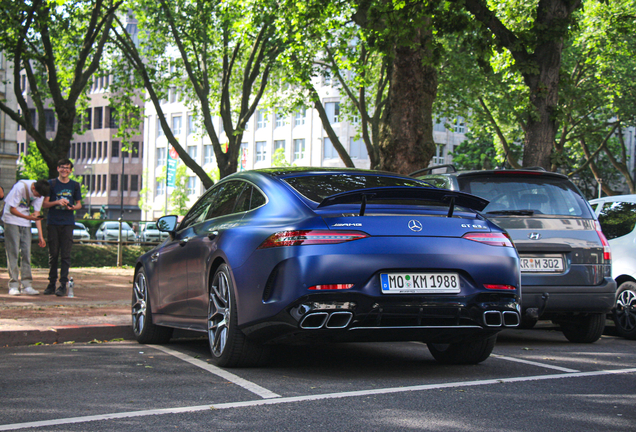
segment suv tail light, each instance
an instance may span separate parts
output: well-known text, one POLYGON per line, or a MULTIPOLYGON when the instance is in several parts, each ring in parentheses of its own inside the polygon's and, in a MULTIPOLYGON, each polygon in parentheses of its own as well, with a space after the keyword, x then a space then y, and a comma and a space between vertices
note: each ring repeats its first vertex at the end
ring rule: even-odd
POLYGON ((600 239, 603 246, 603 252, 604 250, 603 256, 604 260, 609 261, 611 260, 611 249, 609 244, 605 236, 602 231, 599 221, 595 221, 595 229, 600 239))
POLYGON ((463 238, 469 240, 478 242, 483 243, 494 246, 510 247, 514 247, 512 241, 510 237, 507 233, 478 233, 473 232, 464 234, 463 238))
POLYGON ((284 231, 273 234, 266 239, 257 249, 287 246, 313 245, 332 244, 342 243, 369 237, 369 235, 360 231, 340 231, 318 230, 296 230, 292 231, 284 231))

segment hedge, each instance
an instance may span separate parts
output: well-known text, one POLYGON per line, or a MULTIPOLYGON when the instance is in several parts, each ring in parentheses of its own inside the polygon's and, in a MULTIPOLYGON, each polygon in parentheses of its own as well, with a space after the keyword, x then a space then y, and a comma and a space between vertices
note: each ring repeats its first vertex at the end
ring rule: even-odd
MULTIPOLYGON (((117 265, 117 245, 107 245, 77 244, 73 245, 71 253, 71 267, 109 267, 117 265)), ((138 257, 150 250, 154 246, 143 246, 127 245, 123 247, 122 261, 124 266, 134 266, 138 257)), ((41 248, 33 241, 31 251, 31 262, 33 268, 48 268, 48 247, 41 248)), ((4 243, 0 241, 0 267, 6 268, 7 264, 4 243)))

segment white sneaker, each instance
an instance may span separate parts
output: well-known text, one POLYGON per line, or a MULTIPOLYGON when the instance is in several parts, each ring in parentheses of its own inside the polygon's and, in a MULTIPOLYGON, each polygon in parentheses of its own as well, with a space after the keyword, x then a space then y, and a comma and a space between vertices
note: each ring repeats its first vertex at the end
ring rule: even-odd
POLYGON ((20 290, 17 288, 10 288, 9 291, 9 295, 16 296, 16 295, 20 295, 20 290))
POLYGON ((39 295, 39 291, 36 290, 31 287, 23 287, 21 291, 22 294, 33 295, 39 295))

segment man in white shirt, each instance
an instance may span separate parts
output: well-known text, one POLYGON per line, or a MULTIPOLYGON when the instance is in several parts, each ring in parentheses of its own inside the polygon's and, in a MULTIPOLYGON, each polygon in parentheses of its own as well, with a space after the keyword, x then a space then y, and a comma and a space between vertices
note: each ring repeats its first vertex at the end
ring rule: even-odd
POLYGON ((40 293, 32 287, 31 256, 31 221, 35 221, 38 232, 39 240, 38 244, 41 248, 46 246, 42 232, 41 216, 40 211, 45 196, 50 194, 50 184, 45 180, 19 180, 5 198, 5 204, 2 219, 5 224, 5 246, 7 258, 7 265, 10 277, 9 284, 9 295, 17 295, 22 294, 35 295, 40 293), (21 255, 21 265, 18 269, 18 259, 21 255))

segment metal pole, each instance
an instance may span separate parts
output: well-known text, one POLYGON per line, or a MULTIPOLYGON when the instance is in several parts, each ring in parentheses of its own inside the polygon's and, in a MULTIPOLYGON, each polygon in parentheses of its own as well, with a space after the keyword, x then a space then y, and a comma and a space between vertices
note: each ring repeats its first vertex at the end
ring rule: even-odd
POLYGON ((602 196, 602 179, 599 178, 598 181, 598 198, 601 198, 602 196))
MULTIPOLYGON (((91 198, 91 190, 93 187, 93 183, 91 177, 89 177, 89 183, 88 181, 89 186, 88 195, 88 209, 89 219, 92 219, 91 198)), ((84 166, 85 170, 89 170, 91 172, 91 176, 93 173, 93 167, 91 166, 84 166)))
POLYGON ((119 223, 119 232, 118 236, 117 253, 117 267, 122 267, 123 263, 123 257, 122 236, 122 219, 121 217, 118 219, 119 223))
MULTIPOLYGON (((121 152, 122 164, 122 168, 120 186, 121 193, 120 196, 120 208, 121 212, 120 217, 122 220, 124 216, 124 192, 123 187, 124 169, 125 161, 124 152, 122 148, 121 152)), ((120 237, 121 235, 121 222, 120 224, 120 237)))

